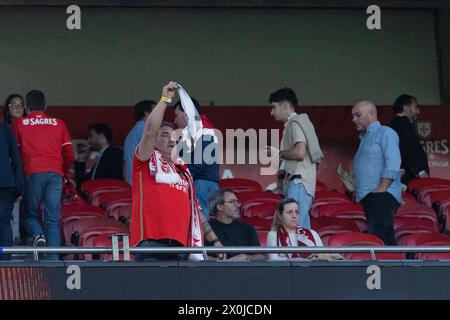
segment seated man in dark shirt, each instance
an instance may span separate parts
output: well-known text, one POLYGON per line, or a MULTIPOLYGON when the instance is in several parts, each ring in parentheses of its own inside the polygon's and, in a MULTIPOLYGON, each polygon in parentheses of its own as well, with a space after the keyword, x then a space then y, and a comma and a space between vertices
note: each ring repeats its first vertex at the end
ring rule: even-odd
MULTIPOLYGON (((209 222, 213 230, 216 234, 223 246, 260 246, 259 240, 256 232, 252 226, 246 223, 239 221, 240 215, 240 204, 235 194, 229 189, 222 189, 213 196, 210 201, 210 206, 212 213, 215 218, 210 219, 209 222)), ((227 256, 231 260, 264 260, 265 256, 262 254, 245 254, 247 253, 236 254, 228 253, 227 256)))

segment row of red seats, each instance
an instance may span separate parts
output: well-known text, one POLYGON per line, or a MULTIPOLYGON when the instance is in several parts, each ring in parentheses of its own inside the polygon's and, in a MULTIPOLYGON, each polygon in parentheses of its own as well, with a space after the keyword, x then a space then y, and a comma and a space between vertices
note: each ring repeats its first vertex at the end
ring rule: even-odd
MULTIPOLYGON (((95 242, 86 240, 112 233, 125 233, 125 229, 112 225, 103 220, 112 217, 129 225, 131 206, 131 188, 122 181, 104 179, 89 181, 82 185, 82 190, 86 197, 94 206, 85 203, 70 204, 63 209, 62 228, 66 245, 72 243, 80 245, 95 242), (96 234, 92 235, 91 229, 95 229, 95 223, 99 227, 96 234), (98 218, 91 223, 85 222, 90 218, 98 218), (84 236, 84 232, 90 232, 88 237, 84 236), (98 207, 107 210, 102 212, 98 207)), ((362 208, 345 195, 334 191, 328 191, 326 185, 320 182, 314 203, 311 209, 312 222, 313 228, 321 235, 326 245, 329 238, 339 234, 365 231, 365 217, 362 208)), ((250 223, 260 232, 270 230, 273 216, 277 205, 281 200, 281 196, 270 192, 264 192, 258 182, 246 179, 226 179, 221 181, 221 187, 234 189, 242 206, 242 220, 250 223)), ((394 226, 398 243, 402 244, 410 234, 438 232, 438 220, 432 209, 416 203, 412 195, 404 193, 405 204, 399 209, 394 221, 394 226)))

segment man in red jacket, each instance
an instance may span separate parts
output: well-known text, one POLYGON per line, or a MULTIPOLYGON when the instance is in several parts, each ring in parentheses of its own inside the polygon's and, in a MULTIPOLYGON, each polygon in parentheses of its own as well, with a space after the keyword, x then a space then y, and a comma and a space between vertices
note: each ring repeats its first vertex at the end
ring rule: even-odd
MULTIPOLYGON (((59 225, 63 179, 68 172, 74 160, 71 138, 64 121, 47 116, 44 112, 46 108, 46 103, 44 93, 38 90, 32 90, 26 96, 26 106, 30 113, 22 119, 16 121, 13 126, 13 130, 16 136, 23 160, 26 179, 25 186, 25 199, 27 207, 27 217, 25 221, 25 229, 33 237, 33 246, 46 246, 56 247, 60 246, 60 234, 59 225), (40 223, 40 203, 44 201, 44 227, 40 223)), ((51 254, 47 256, 47 260, 58 260, 58 254, 51 254)))

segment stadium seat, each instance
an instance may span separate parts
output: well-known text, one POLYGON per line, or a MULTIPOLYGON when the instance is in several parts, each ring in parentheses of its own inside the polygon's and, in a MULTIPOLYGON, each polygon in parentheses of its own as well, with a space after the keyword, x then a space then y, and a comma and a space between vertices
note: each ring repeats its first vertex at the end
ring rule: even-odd
POLYGON ((254 218, 246 217, 241 217, 240 220, 241 222, 245 222, 253 226, 256 231, 263 230, 267 231, 271 229, 272 221, 269 219, 262 218, 258 218, 252 217, 254 218))
POLYGON ((117 202, 109 206, 106 210, 106 214, 107 216, 115 219, 127 225, 128 227, 130 224, 131 215, 132 207, 132 201, 128 202, 124 201, 125 202, 117 202))
POLYGON ((335 203, 321 206, 317 208, 318 217, 324 217, 322 216, 340 218, 353 220, 358 226, 361 233, 367 230, 366 219, 363 208, 360 204, 346 203, 335 203))
POLYGON ((411 194, 407 192, 403 192, 402 195, 402 199, 404 203, 415 202, 416 202, 416 201, 415 197, 411 194))
MULTIPOLYGON (((405 245, 410 246, 450 246, 450 235, 446 235, 435 233, 424 233, 420 234, 413 234, 408 236, 405 240, 405 245)), ((430 253, 425 252, 421 253, 417 253, 413 256, 417 259, 424 260, 450 260, 450 253, 430 253)))
POLYGON ((418 179, 413 179, 408 182, 408 191, 413 194, 417 193, 419 190, 425 187, 432 186, 450 186, 450 180, 438 178, 416 178, 418 179))
MULTIPOLYGON (((112 237, 114 234, 105 233, 105 234, 96 235, 89 238, 85 240, 85 247, 112 247, 112 237)), ((85 258, 87 260, 93 260, 108 261, 112 261, 112 254, 88 255, 86 253, 85 258)), ((119 237, 119 247, 123 246, 122 240, 119 237)), ((132 253, 130 256, 130 261, 134 261, 134 256, 132 253)), ((119 254, 119 259, 123 261, 123 254, 119 254)))
POLYGON ((258 238, 260 243, 260 246, 266 246, 267 236, 267 235, 269 231, 265 230, 261 230, 257 231, 258 238))
MULTIPOLYGON (((376 246, 381 247, 385 245, 382 240, 374 235, 362 233, 347 233, 345 234, 338 234, 330 237, 328 243, 329 246, 333 247, 337 247, 360 246, 376 246)), ((404 254, 396 253, 376 253, 375 256, 377 260, 404 260, 404 254)), ((344 253, 346 260, 372 260, 371 253, 344 253)))
POLYGON ((98 203, 98 206, 105 210, 112 204, 113 204, 119 201, 127 201, 131 202, 132 200, 132 192, 130 188, 129 190, 110 192, 104 193, 99 195, 96 199, 96 203, 98 203))
MULTIPOLYGON (((104 234, 127 234, 129 233, 128 229, 126 225, 120 222, 113 219, 103 218, 93 218, 91 219, 81 219, 74 222, 72 236, 71 235, 72 244, 75 246, 85 246, 84 243, 90 237, 97 235, 104 234)), ((79 255, 79 259, 84 259, 84 255, 79 255)))
POLYGON ((220 187, 223 189, 231 189, 235 192, 262 191, 263 191, 262 186, 257 182, 253 180, 247 179, 236 178, 233 178, 229 179, 224 179, 220 180, 220 187))
POLYGON ((310 213, 312 217, 318 217, 317 208, 324 205, 336 203, 351 203, 351 199, 350 199, 344 194, 334 191, 317 191, 315 195, 314 201, 311 206, 310 213))
POLYGON ((82 183, 81 187, 82 195, 88 202, 92 204, 97 205, 96 199, 100 194, 109 192, 120 191, 124 191, 131 190, 131 186, 126 182, 121 180, 115 179, 98 179, 94 180, 89 180, 82 183))
POLYGON ((394 217, 394 228, 397 245, 401 246, 406 245, 405 238, 412 234, 428 233, 432 233, 437 232, 434 224, 430 220, 418 218, 402 217, 394 217))
POLYGON ((434 211, 438 214, 439 223, 441 232, 450 233, 450 190, 441 190, 435 192, 431 194, 430 199, 432 203, 432 207, 434 211))
POLYGON ((272 220, 278 205, 278 204, 273 202, 270 202, 266 203, 260 203, 252 205, 248 205, 242 213, 243 216, 253 218, 263 218, 272 220))
POLYGON ((450 193, 450 186, 428 186, 422 188, 418 190, 417 195, 417 202, 424 204, 429 207, 432 207, 432 203, 431 196, 434 193, 441 191, 449 191, 450 193))
POLYGON ((423 204, 415 203, 409 202, 411 203, 406 203, 400 206, 395 215, 395 217, 402 217, 417 218, 426 219, 431 221, 435 227, 435 230, 438 231, 439 229, 439 224, 438 217, 432 209, 428 207, 423 204))
POLYGON ((353 220, 338 218, 330 217, 322 216, 324 217, 311 218, 311 225, 312 229, 318 233, 324 245, 327 246, 328 244, 328 240, 332 235, 346 233, 357 233, 360 231, 357 224, 353 220))
POLYGON ((245 215, 246 210, 256 205, 267 203, 278 204, 283 198, 279 195, 269 191, 262 191, 258 192, 254 191, 252 192, 240 192, 235 194, 241 204, 241 215, 245 215))
POLYGON ((84 192, 90 192, 97 189, 106 188, 106 189, 117 188, 126 190, 130 188, 130 185, 126 182, 122 180, 116 179, 96 179, 94 180, 88 180, 83 182, 81 186, 81 191, 84 192))
POLYGON ((67 246, 71 245, 71 237, 73 230, 73 223, 78 220, 82 219, 99 218, 105 218, 106 214, 104 210, 100 208, 91 205, 85 204, 70 204, 62 207, 61 212, 61 216, 60 221, 62 233, 63 244, 67 246))

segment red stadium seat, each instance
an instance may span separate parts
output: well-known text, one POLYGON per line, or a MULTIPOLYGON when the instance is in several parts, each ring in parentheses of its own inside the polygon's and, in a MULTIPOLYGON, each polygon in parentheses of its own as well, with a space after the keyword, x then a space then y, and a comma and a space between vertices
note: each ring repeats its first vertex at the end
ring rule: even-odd
POLYGON ((231 179, 224 179, 220 180, 220 187, 223 189, 231 189, 235 192, 259 191, 263 191, 262 186, 257 182, 249 179, 233 178, 231 179))
POLYGON ((426 219, 431 221, 435 227, 435 230, 438 231, 439 229, 439 223, 438 218, 435 212, 430 208, 422 204, 414 203, 406 203, 401 206, 397 211, 394 217, 402 217, 417 218, 426 219))
POLYGON ((96 179, 94 180, 88 180, 83 182, 81 186, 81 191, 89 193, 95 190, 104 188, 105 189, 115 189, 113 188, 126 190, 130 188, 130 185, 126 182, 122 180, 116 179, 96 179))
POLYGON ((394 226, 395 236, 397 241, 397 245, 401 246, 406 245, 405 238, 412 234, 427 233, 432 233, 436 232, 435 225, 430 220, 418 218, 402 217, 394 217, 394 226))
POLYGON ((241 213, 244 217, 246 214, 246 210, 256 205, 270 203, 274 204, 278 204, 283 198, 279 195, 269 191, 261 191, 259 192, 243 192, 235 193, 238 199, 241 204, 241 213))
POLYGON ((258 238, 260 243, 260 246, 266 246, 267 236, 267 235, 269 231, 265 230, 261 230, 257 231, 258 238))
POLYGON ((312 218, 311 221, 311 225, 312 229, 316 231, 319 235, 323 243, 326 247, 328 245, 328 241, 330 237, 336 234, 349 233, 359 233, 359 229, 357 225, 354 221, 347 219, 336 218, 323 216, 324 217, 312 218))
POLYGON ((432 203, 431 196, 434 193, 441 191, 446 191, 450 192, 450 186, 429 186, 419 189, 419 190, 417 194, 417 198, 418 202, 427 205, 428 207, 432 207, 432 203))
POLYGON ((245 222, 253 226, 253 228, 257 231, 261 230, 265 230, 267 231, 271 229, 272 221, 268 219, 262 218, 257 218, 241 217, 240 220, 241 222, 245 222))
POLYGON ((78 241, 75 241, 74 245, 79 246, 84 246, 84 239, 89 236, 93 234, 100 234, 105 232, 103 231, 114 231, 118 233, 128 233, 127 227, 122 223, 113 219, 103 218, 99 218, 87 219, 81 219, 75 222, 73 226, 73 234, 78 234, 78 241))
POLYGON ((268 203, 262 203, 246 206, 246 208, 244 212, 243 211, 243 216, 247 217, 256 218, 263 218, 272 220, 278 205, 279 204, 275 203, 270 202, 268 203))
POLYGON ((83 204, 74 204, 70 205, 62 206, 61 213, 61 226, 63 243, 67 246, 71 245, 71 237, 73 230, 73 226, 74 222, 81 219, 99 218, 105 218, 106 214, 104 210, 100 208, 91 205, 83 204))
POLYGON ((433 186, 450 186, 450 180, 438 178, 419 178, 417 179, 413 179, 408 182, 408 190, 409 192, 413 192, 414 190, 418 190, 424 187, 433 186))
POLYGON ((125 201, 131 202, 132 200, 132 192, 130 188, 129 190, 121 191, 109 192, 101 194, 96 198, 96 202, 98 203, 98 206, 105 210, 112 204, 116 203, 117 202, 127 202, 125 201))
MULTIPOLYGON (((333 247, 364 246, 376 246, 381 247, 385 245, 382 240, 374 235, 361 233, 348 233, 344 234, 339 234, 329 237, 328 245, 333 247)), ((403 260, 405 255, 397 253, 376 253, 375 255, 377 260, 403 260)), ((371 253, 344 253, 346 260, 372 260, 371 253)))
POLYGON ((321 206, 317 208, 318 217, 323 217, 321 216, 340 218, 353 220, 357 224, 360 231, 363 232, 367 230, 366 219, 363 208, 360 204, 347 203, 335 203, 321 206))
POLYGON ((416 201, 415 197, 411 194, 407 192, 403 192, 405 193, 402 193, 402 197, 403 203, 416 202, 416 201))
MULTIPOLYGON (((450 235, 446 235, 435 233, 425 233, 421 234, 416 234, 408 236, 405 240, 405 244, 408 246, 450 246, 450 235)), ((425 260, 450 260, 450 253, 427 253, 416 253, 415 256, 416 259, 425 260)))
POLYGON ((336 203, 351 203, 351 199, 350 199, 344 194, 334 191, 319 191, 317 192, 316 192, 313 204, 311 206, 310 213, 312 217, 318 217, 317 208, 324 205, 336 203))
POLYGON ((83 182, 81 187, 82 191, 82 195, 87 199, 89 203, 99 206, 97 198, 100 194, 109 193, 109 192, 126 191, 131 190, 131 186, 126 182, 121 180, 113 179, 97 179, 95 180, 90 180, 83 182))
MULTIPOLYGON (((86 239, 85 244, 86 247, 112 247, 112 238, 113 234, 105 233, 106 234, 102 234, 90 237, 91 238, 86 239)), ((85 255, 85 259, 88 260, 92 259, 96 260, 105 261, 111 261, 112 259, 112 254, 103 254, 99 255, 85 255)), ((119 239, 119 247, 120 247, 124 246, 120 238, 119 239)), ((134 255, 130 255, 130 261, 134 261, 134 255)), ((119 255, 120 260, 123 260, 123 254, 119 255)))
POLYGON ((438 214, 439 218, 440 227, 442 232, 450 233, 450 190, 441 190, 436 192, 432 193, 431 198, 432 206, 435 212, 438 214))
POLYGON ((109 206, 106 211, 107 216, 115 219, 120 221, 128 226, 129 226, 131 217, 132 205, 132 201, 128 202, 124 201, 125 202, 117 202, 109 206))

